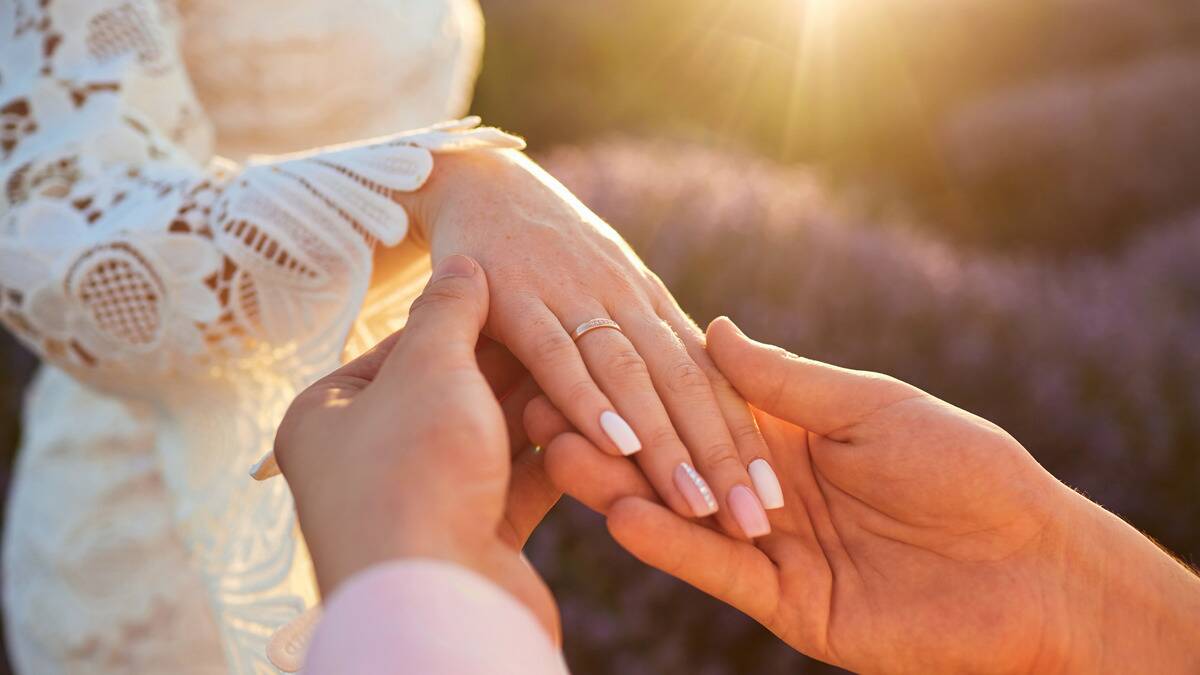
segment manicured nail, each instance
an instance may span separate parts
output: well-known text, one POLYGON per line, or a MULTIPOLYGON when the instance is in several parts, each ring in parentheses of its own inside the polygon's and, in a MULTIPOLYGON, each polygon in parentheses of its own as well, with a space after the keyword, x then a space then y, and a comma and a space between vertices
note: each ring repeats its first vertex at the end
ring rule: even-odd
POLYGON ((250 476, 259 481, 265 480, 279 474, 280 471, 273 451, 269 451, 250 468, 249 472, 250 476))
POLYGON ((765 459, 759 458, 751 462, 748 467, 748 472, 762 505, 766 509, 777 509, 784 506, 784 500, 782 490, 777 476, 770 464, 765 459))
POLYGON ((601 414, 599 422, 604 432, 623 455, 629 456, 639 452, 642 448, 640 441, 631 427, 621 416, 612 411, 606 411, 601 414))
POLYGON ((729 492, 728 503, 733 516, 745 534, 751 538, 757 538, 770 533, 771 529, 766 513, 758 499, 750 489, 743 485, 737 485, 729 492))
POLYGON ((462 255, 453 255, 446 258, 439 263, 435 269, 431 278, 431 283, 445 278, 454 277, 471 277, 475 272, 476 265, 474 261, 462 255))
POLYGON ((710 515, 718 510, 718 505, 714 496, 706 481, 695 470, 689 463, 685 462, 676 467, 673 477, 674 483, 697 517, 704 517, 710 515))

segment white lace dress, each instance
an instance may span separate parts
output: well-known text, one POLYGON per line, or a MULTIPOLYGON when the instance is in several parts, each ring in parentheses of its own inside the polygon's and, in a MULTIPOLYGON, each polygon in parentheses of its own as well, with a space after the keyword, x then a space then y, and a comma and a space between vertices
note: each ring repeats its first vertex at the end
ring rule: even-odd
POLYGON ((520 146, 520 141, 467 120, 423 131, 281 157, 246 158, 253 152, 283 153, 418 127, 463 112, 480 55, 481 22, 475 0, 76 0, 0 0, 0 320, 47 361, 26 399, 24 438, 5 525, 3 591, 10 653, 21 673, 276 672, 263 650, 270 635, 317 600, 311 569, 284 481, 253 482, 246 471, 271 445, 275 425, 297 390, 338 363, 349 334, 354 350, 396 328, 424 271, 422 263, 368 292, 374 247, 404 245, 407 218, 392 196, 421 187, 438 152, 520 146), (214 151, 244 163, 214 160, 214 151))

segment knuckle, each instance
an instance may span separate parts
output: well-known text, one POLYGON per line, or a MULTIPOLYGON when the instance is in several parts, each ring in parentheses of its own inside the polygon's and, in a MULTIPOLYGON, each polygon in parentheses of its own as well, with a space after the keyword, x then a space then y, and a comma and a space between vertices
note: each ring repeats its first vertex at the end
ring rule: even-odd
POLYGON ((587 401, 593 398, 598 390, 595 384, 589 380, 579 380, 574 382, 567 387, 567 396, 570 401, 577 403, 587 401))
POLYGON ((670 366, 668 373, 668 387, 674 394, 689 396, 695 396, 700 395, 711 390, 711 384, 702 369, 689 358, 678 362, 670 366))
POLYGON ((735 448, 731 444, 719 443, 705 448, 697 459, 707 472, 719 473, 740 471, 744 472, 741 462, 737 457, 735 448))
POLYGON ((756 424, 749 423, 734 425, 730 427, 730 434, 736 446, 743 447, 752 445, 757 446, 762 444, 761 432, 756 424))
POLYGON ((732 384, 711 361, 706 361, 702 367, 708 379, 710 388, 718 400, 735 401, 741 402, 744 399, 732 384))
POLYGON ((410 447, 419 448, 423 451, 454 452, 470 450, 490 441, 495 435, 498 421, 494 419, 492 412, 486 409, 462 409, 454 416, 453 423, 441 421, 431 423, 417 424, 411 431, 413 439, 410 447))
POLYGON ((519 305, 517 310, 513 313, 515 318, 519 321, 522 328, 534 334, 540 335, 555 333, 563 328, 553 316, 546 314, 543 310, 544 306, 531 301, 519 305))
POLYGON ((641 380, 648 379, 648 371, 645 362, 637 352, 631 349, 621 349, 608 358, 607 367, 620 378, 624 380, 641 380))
POLYGON ((649 447, 683 446, 675 430, 669 426, 662 426, 651 430, 646 436, 645 440, 649 447))
POLYGON ((564 334, 557 331, 550 330, 544 331, 535 339, 533 347, 534 356, 542 362, 560 362, 568 358, 575 349, 574 343, 564 334))

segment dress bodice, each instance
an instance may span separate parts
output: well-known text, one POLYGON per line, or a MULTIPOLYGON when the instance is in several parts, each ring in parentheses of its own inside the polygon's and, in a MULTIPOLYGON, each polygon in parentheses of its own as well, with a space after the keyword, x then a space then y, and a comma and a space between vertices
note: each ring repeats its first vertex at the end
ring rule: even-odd
POLYGON ((290 152, 426 126, 464 113, 468 104, 482 44, 482 22, 476 0, 357 0, 351 3, 322 0, 180 0, 179 7, 181 42, 186 67, 202 106, 215 126, 218 154, 240 160, 249 154, 290 152))
POLYGON ((438 153, 522 145, 519 140, 466 120, 411 134, 394 133, 458 115, 467 105, 481 46, 481 19, 473 0, 0 0, 0 321, 51 364, 27 401, 22 447, 6 516, 3 591, 8 645, 19 672, 58 675, 170 671, 268 673, 283 665, 267 660, 267 637, 317 600, 311 565, 296 527, 290 495, 284 482, 252 483, 245 470, 271 446, 277 423, 297 391, 335 366, 348 336, 356 352, 394 330, 429 264, 416 250, 406 271, 368 289, 375 246, 405 246, 407 217, 394 195, 421 188, 438 153), (214 152, 234 160, 304 150, 299 154, 234 163, 213 160, 214 152))

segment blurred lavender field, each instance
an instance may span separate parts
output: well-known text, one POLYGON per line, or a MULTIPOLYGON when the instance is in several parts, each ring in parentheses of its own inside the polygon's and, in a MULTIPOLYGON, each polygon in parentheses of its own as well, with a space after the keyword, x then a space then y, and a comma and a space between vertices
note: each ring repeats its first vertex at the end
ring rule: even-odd
MULTIPOLYGON (((490 40, 476 106, 489 120, 524 131, 554 173, 629 239, 701 323, 728 313, 753 335, 810 356, 898 375, 1008 428, 1048 469, 1194 563, 1200 552, 1200 266, 1200 26, 1200 5, 1190 0, 871 0, 859 2, 680 0, 483 0, 490 40)), ((579 673, 812 672, 828 670, 794 655, 741 616, 634 563, 613 547, 601 525, 576 505, 563 505, 530 553, 562 596, 568 656, 579 673)))
MULTIPOLYGON (((1200 562, 1200 116, 1200 6, 1195 0, 873 0, 811 4, 792 0, 480 0, 488 21, 488 45, 473 112, 527 136, 540 161, 631 241, 700 323, 728 313, 751 335, 811 357, 897 375, 1007 428, 1054 474, 1123 517, 1193 564, 1200 562), (822 15, 816 6, 839 7, 838 15, 822 15)), ((613 544, 599 519, 574 503, 563 503, 530 543, 530 556, 561 599, 568 660, 578 674, 833 672, 794 654, 747 618, 633 561, 613 544)), ((16 409, 33 361, 6 336, 0 334, 0 457, 11 459, 19 431, 16 409)))
MULTIPOLYGON (((1155 228, 1112 256, 1083 255, 1059 262, 958 250, 898 224, 865 223, 828 198, 810 173, 749 157, 666 143, 614 141, 585 148, 559 149, 542 157, 551 171, 628 238, 700 323, 728 313, 754 336, 819 359, 894 374, 1008 428, 1049 470, 1193 563, 1200 558, 1200 499, 1200 296, 1200 214, 1155 228)), ((581 673, 742 672, 824 672, 827 668, 798 657, 742 616, 641 566, 615 548, 599 521, 576 504, 563 505, 533 543, 530 555, 562 599, 569 660, 581 673)))

